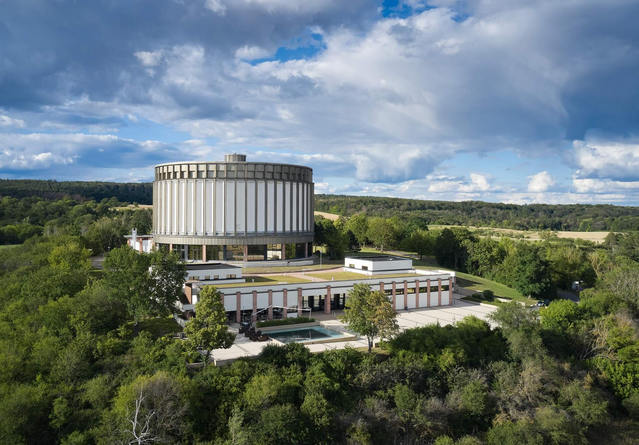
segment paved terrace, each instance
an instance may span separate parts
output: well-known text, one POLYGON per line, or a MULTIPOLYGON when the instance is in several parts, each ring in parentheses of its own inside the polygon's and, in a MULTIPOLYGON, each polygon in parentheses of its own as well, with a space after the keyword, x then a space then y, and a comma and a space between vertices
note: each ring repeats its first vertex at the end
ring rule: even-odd
MULTIPOLYGON (((468 316, 473 315, 488 322, 488 315, 496 310, 495 306, 473 303, 462 300, 460 295, 455 294, 454 302, 452 306, 433 307, 399 311, 397 319, 401 331, 412 328, 435 324, 446 325, 452 324, 468 316)), ((269 344, 283 344, 272 339, 267 342, 253 342, 243 335, 237 335, 234 344, 228 349, 217 349, 213 351, 213 357, 217 365, 227 364, 242 357, 254 357, 260 354, 263 348, 269 344)), ((310 351, 316 353, 334 349, 343 349, 347 347, 358 348, 367 348, 367 342, 365 338, 341 342, 312 344, 306 346, 310 351)), ((341 311, 337 311, 330 314, 316 313, 311 315, 324 326, 329 328, 333 327, 342 330, 346 326, 337 318, 341 315, 341 311)), ((235 324, 231 328, 236 331, 239 325, 235 324)), ((286 325, 281 328, 286 330, 286 325)))

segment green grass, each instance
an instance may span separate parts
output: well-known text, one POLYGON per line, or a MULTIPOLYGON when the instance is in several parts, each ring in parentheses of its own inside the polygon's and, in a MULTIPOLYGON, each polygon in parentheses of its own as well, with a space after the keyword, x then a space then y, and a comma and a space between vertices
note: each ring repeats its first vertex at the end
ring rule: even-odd
POLYGON ((6 245, 0 245, 0 250, 2 249, 6 249, 19 246, 22 244, 8 244, 6 245))
POLYGON ((250 276, 245 276, 246 282, 241 283, 213 284, 216 288, 243 287, 279 284, 300 283, 305 283, 311 281, 302 278, 290 276, 281 275, 259 276, 248 275, 250 276))
POLYGON ((334 280, 351 280, 372 278, 365 275, 353 272, 337 271, 331 271, 333 272, 328 272, 312 273, 308 275, 325 280, 329 281, 334 280))

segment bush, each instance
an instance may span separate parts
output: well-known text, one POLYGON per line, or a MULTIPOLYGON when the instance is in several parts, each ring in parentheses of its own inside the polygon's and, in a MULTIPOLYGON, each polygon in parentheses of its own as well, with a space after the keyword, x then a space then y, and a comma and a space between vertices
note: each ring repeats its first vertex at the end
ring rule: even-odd
POLYGON ((483 290, 481 294, 482 294, 483 299, 487 301, 493 301, 494 297, 494 292, 491 290, 485 289, 487 290, 483 290))
POLYGON ((295 318, 289 318, 285 319, 275 320, 262 321, 257 323, 257 327, 259 328, 275 326, 283 326, 295 324, 307 323, 314 322, 316 319, 305 317, 297 317, 295 318))

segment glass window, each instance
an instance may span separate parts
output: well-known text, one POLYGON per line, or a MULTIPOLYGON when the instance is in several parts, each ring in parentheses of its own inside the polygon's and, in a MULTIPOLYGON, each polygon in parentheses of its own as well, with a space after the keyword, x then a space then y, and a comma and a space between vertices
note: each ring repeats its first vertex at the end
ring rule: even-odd
POLYGON ((218 261, 223 259, 222 256, 222 250, 221 246, 209 245, 207 245, 206 254, 206 260, 209 261, 218 261))
POLYGON ((188 260, 195 261, 200 261, 202 258, 202 246, 200 245, 189 245, 188 248, 188 260))

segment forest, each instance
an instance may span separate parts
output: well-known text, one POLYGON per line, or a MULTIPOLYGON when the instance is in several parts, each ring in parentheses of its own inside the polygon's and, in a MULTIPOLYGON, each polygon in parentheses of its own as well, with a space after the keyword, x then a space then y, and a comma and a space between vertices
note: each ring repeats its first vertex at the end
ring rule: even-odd
POLYGON ((181 329, 168 314, 168 300, 180 287, 184 272, 175 256, 162 251, 142 256, 125 247, 109 250, 102 270, 92 269, 84 238, 77 235, 51 233, 30 238, 23 245, 0 248, 0 398, 0 442, 18 444, 196 443, 201 444, 464 444, 538 444, 635 443, 639 433, 639 264, 613 245, 604 248, 593 287, 582 292, 580 303, 558 299, 545 308, 528 308, 516 303, 501 304, 492 318, 498 328, 471 316, 450 326, 431 326, 408 330, 380 344, 371 352, 349 349, 312 354, 300 344, 267 347, 258 358, 239 360, 227 366, 194 366, 200 355, 178 334, 181 329), (146 419, 139 429, 131 428, 135 419, 146 419))
POLYGON ((530 230, 615 231, 639 230, 639 207, 627 207, 608 205, 587 205, 583 204, 563 205, 536 204, 522 205, 472 201, 456 202, 377 197, 369 197, 334 195, 315 195, 315 210, 332 213, 348 217, 360 213, 370 217, 398 217, 422 220, 426 224, 480 226, 530 230))
MULTIPOLYGON (((370 217, 398 217, 420 221, 427 225, 458 225, 495 227, 528 230, 615 231, 639 230, 639 207, 576 204, 572 205, 555 205, 541 204, 521 205, 473 201, 457 202, 378 197, 370 197, 315 194, 315 210, 334 213, 347 217, 362 213, 370 217)), ((46 200, 57 200, 67 197, 77 201, 86 200, 100 201, 113 198, 121 202, 144 204, 152 204, 152 183, 79 182, 62 182, 47 180, 18 180, 0 179, 0 197, 26 198, 35 196, 46 200)))
POLYGON ((185 334, 172 317, 172 302, 184 282, 184 266, 172 253, 139 254, 124 246, 122 235, 134 227, 149 229, 150 210, 123 207, 117 199, 87 200, 2 197, 2 226, 28 224, 38 228, 19 245, 0 247, 0 444, 127 444, 131 443, 262 444, 423 444, 451 445, 635 443, 639 433, 639 238, 636 233, 612 233, 601 246, 584 241, 557 240, 550 232, 541 242, 493 239, 461 229, 430 230, 421 218, 351 216, 334 221, 316 219, 316 240, 335 258, 361 246, 409 251, 447 267, 501 280, 534 297, 554 297, 554 288, 563 288, 577 277, 585 284, 578 303, 554 298, 546 308, 526 307, 516 303, 499 303, 490 324, 471 316, 448 326, 435 325, 403 331, 367 350, 345 349, 313 354, 299 344, 267 347, 258 358, 238 360, 227 366, 200 366, 202 358, 188 323, 185 334), (94 269, 89 258, 96 253, 105 253, 103 269, 94 269))

